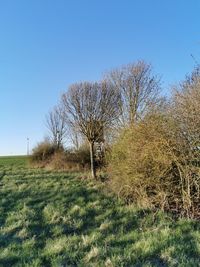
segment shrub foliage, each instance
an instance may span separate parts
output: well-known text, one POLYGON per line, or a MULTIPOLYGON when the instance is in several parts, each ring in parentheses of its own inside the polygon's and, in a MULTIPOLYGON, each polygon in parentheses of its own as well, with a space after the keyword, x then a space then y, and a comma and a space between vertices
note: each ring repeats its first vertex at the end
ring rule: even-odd
POLYGON ((51 159, 51 158, 54 154, 56 150, 55 144, 54 146, 50 141, 46 140, 43 141, 37 144, 35 148, 33 149, 32 154, 30 159, 31 161, 31 163, 36 164, 46 165, 51 159))
POLYGON ((142 120, 130 126, 123 130, 121 135, 113 147, 110 157, 110 163, 109 167, 110 175, 110 183, 112 187, 118 194, 130 201, 134 201, 140 205, 147 207, 157 207, 174 211, 184 216, 191 217, 199 217, 200 199, 200 133, 200 120, 199 116, 200 108, 200 76, 197 69, 195 72, 183 82, 175 92, 165 112, 161 109, 153 113, 151 112, 145 116, 142 120))

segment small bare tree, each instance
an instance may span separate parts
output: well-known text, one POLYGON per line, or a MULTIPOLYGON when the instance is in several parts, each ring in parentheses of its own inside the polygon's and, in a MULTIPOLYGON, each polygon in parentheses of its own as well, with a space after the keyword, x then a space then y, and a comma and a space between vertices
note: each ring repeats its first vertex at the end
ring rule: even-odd
POLYGON ((48 129, 50 134, 50 138, 57 149, 60 149, 63 145, 64 140, 66 136, 68 129, 67 130, 67 125, 65 120, 63 108, 56 106, 47 114, 46 119, 46 125, 48 129))
POLYGON ((95 142, 99 142, 103 137, 103 133, 104 129, 111 125, 115 121, 119 115, 119 108, 121 99, 119 92, 109 83, 104 81, 99 83, 95 83, 85 82, 73 84, 69 89, 68 92, 62 95, 62 102, 66 113, 66 117, 69 123, 74 127, 78 127, 79 131, 86 137, 89 143, 90 147, 91 165, 91 169, 92 177, 96 179, 96 171, 94 155, 94 146, 95 142))
POLYGON ((138 62, 131 64, 126 65, 120 68, 113 70, 106 75, 106 79, 107 79, 121 92, 122 102, 121 108, 122 114, 121 122, 124 124, 132 124, 142 118, 151 105, 154 105, 158 97, 158 94, 160 90, 160 81, 158 77, 153 74, 151 65, 143 61, 138 61, 138 62))

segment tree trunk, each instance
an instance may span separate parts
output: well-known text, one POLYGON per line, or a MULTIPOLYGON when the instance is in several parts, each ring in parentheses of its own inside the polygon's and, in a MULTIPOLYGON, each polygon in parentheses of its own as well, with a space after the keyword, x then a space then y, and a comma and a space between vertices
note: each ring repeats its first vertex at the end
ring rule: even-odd
POLYGON ((94 157, 94 142, 91 142, 89 143, 90 147, 90 153, 91 167, 91 172, 92 178, 96 179, 96 169, 94 157))

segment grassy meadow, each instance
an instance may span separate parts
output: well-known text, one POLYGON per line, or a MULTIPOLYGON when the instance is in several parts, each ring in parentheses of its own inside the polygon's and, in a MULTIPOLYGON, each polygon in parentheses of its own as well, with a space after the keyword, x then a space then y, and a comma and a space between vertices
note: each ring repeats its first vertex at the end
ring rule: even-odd
POLYGON ((32 169, 28 166, 26 157, 0 157, 0 266, 42 266, 46 267, 51 266, 82 266, 86 267, 93 266, 119 267, 124 266, 200 266, 200 223, 183 219, 175 220, 170 216, 164 213, 138 209, 132 205, 128 206, 111 194, 105 191, 102 184, 96 184, 92 181, 78 178, 78 174, 48 171, 43 169, 32 169))

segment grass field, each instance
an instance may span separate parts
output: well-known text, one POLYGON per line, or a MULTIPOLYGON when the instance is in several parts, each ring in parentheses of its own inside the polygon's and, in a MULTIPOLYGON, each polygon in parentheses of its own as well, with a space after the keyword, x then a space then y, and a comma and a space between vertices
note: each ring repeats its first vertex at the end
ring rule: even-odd
POLYGON ((104 194, 101 185, 96 185, 91 181, 79 180, 75 174, 62 173, 28 168, 26 157, 0 157, 0 266, 45 266, 82 266, 86 267, 93 266, 119 267, 126 266, 200 266, 200 223, 183 219, 176 221, 161 212, 156 213, 140 210, 132 206, 127 206, 110 194, 104 194))

